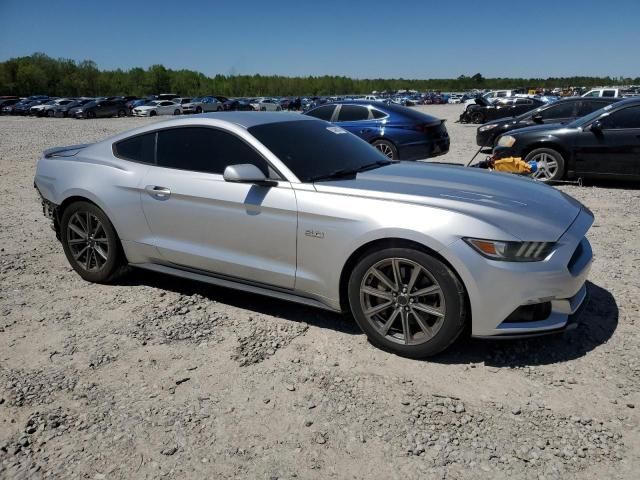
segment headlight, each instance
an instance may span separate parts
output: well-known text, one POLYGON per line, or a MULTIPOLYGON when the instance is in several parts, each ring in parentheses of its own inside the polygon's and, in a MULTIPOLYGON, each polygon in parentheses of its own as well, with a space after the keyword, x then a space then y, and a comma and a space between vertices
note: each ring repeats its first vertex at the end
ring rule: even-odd
POLYGON ((508 135, 504 135, 499 138, 498 142, 498 146, 506 147, 510 147, 514 145, 516 141, 516 138, 512 136, 508 135))
POLYGON ((463 240, 482 255, 493 260, 517 262, 532 262, 544 260, 551 252, 556 244, 552 242, 528 242, 506 241, 499 241, 482 239, 464 238, 463 240))
POLYGON ((484 132, 492 129, 498 126, 498 124, 488 124, 490 125, 485 125, 480 127, 479 130, 480 132, 484 132))

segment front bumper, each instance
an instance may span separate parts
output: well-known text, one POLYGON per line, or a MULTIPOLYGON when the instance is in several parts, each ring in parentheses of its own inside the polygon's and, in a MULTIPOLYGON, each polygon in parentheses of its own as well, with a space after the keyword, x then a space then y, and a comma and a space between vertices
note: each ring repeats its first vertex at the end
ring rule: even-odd
POLYGON ((481 256, 461 240, 450 246, 455 256, 452 260, 453 267, 458 271, 467 289, 471 306, 472 326, 471 332, 473 337, 520 337, 551 333, 564 330, 586 299, 587 288, 586 283, 593 259, 591 247, 585 235, 593 222, 593 215, 583 208, 571 225, 557 242, 557 248, 542 262, 503 262, 490 260, 481 256), (547 307, 543 316, 537 316, 530 320, 516 315, 521 309, 538 305, 547 307))

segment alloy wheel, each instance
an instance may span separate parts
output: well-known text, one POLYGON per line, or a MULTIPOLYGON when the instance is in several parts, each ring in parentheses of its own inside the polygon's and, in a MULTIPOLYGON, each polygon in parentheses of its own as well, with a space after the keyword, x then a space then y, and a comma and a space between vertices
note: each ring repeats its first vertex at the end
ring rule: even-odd
POLYGON ((72 255, 79 266, 88 272, 95 272, 101 270, 109 259, 110 247, 104 227, 101 221, 92 213, 85 211, 78 211, 70 218, 67 228, 67 242, 72 255))
POLYGON ((418 345, 429 341, 435 336, 443 325, 446 312, 445 300, 441 287, 431 273, 423 266, 411 260, 403 258, 388 258, 378 262, 369 268, 363 278, 360 288, 360 299, 362 310, 366 319, 379 333, 392 342, 407 345, 418 345))
POLYGON ((384 143, 379 143, 374 146, 379 150, 379 151, 389 158, 393 159, 393 150, 388 144, 384 143))
POLYGON ((555 177, 557 173, 559 168, 558 163, 552 156, 547 153, 542 152, 530 159, 530 161, 535 161, 537 164, 537 169, 533 176, 533 177, 542 181, 547 181, 555 177))

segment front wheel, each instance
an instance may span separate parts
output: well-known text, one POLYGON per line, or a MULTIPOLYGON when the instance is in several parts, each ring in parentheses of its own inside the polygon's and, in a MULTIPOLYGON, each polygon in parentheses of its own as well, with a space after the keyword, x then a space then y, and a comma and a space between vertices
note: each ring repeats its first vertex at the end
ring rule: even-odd
POLYGON ((530 152, 525 158, 525 162, 535 161, 537 164, 537 169, 532 175, 533 178, 545 182, 551 182, 563 178, 565 165, 564 159, 560 153, 555 150, 547 148, 539 148, 530 152))
POLYGON ((81 201, 72 204, 64 210, 60 224, 60 236, 65 254, 70 264, 81 277, 88 281, 98 283, 106 283, 115 278, 122 270, 125 263, 123 254, 115 231, 111 223, 103 211, 93 204, 81 201))
POLYGON ((52 110, 48 110, 47 113, 47 117, 51 118, 55 116, 55 112, 52 110))
POLYGON ((125 117, 126 115, 126 111, 124 110, 118 110, 117 116, 121 118, 121 117, 125 117))
POLYGON ((388 248, 367 254, 355 267, 350 277, 348 287, 349 304, 356 321, 373 345, 410 358, 422 358, 437 354, 447 348, 463 331, 466 318, 466 310, 464 288, 455 275, 443 262, 421 251, 409 248, 388 248))
POLYGON ((373 146, 386 156, 391 159, 396 160, 398 159, 398 152, 394 144, 389 141, 385 140, 377 140, 372 143, 373 146))
POLYGON ((149 116, 152 117, 153 117, 157 115, 156 111, 152 111, 154 110, 150 111, 149 116))
POLYGON ((175 115, 173 116, 180 115, 180 111, 179 109, 175 109, 173 114, 175 115))

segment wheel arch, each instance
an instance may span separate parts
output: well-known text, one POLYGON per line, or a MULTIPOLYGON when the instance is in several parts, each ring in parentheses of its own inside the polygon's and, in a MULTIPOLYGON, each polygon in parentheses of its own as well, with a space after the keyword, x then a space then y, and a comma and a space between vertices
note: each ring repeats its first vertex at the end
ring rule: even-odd
POLYGON ((357 264, 359 260, 372 251, 384 248, 412 248, 434 257, 446 265, 454 274, 464 290, 467 313, 466 319, 470 324, 471 312, 468 290, 462 278, 453 265, 441 254, 435 250, 423 244, 413 240, 399 237, 374 239, 360 246, 348 257, 341 270, 339 281, 339 295, 340 307, 342 311, 349 311, 348 298, 348 284, 351 273, 357 264))
POLYGON ((91 204, 100 209, 108 219, 115 232, 118 246, 122 255, 126 255, 117 226, 113 221, 113 218, 109 211, 92 195, 87 193, 86 195, 80 192, 76 192, 71 194, 64 199, 56 209, 55 221, 54 225, 56 228, 56 236, 60 241, 62 237, 61 226, 61 222, 65 209, 74 203, 79 202, 86 202, 91 204))

